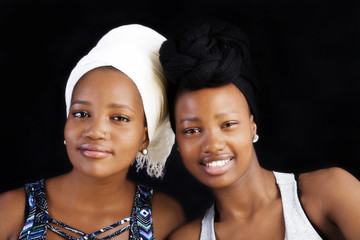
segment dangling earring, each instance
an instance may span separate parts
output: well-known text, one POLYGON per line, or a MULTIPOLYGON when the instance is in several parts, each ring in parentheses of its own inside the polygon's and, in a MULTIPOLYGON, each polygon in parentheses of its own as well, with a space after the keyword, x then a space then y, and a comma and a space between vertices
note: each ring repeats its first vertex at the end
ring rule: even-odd
POLYGON ((145 156, 149 153, 148 152, 147 148, 145 148, 141 150, 141 154, 145 156))
POLYGON ((259 135, 255 134, 255 136, 253 136, 253 143, 256 143, 258 141, 259 137, 259 135))

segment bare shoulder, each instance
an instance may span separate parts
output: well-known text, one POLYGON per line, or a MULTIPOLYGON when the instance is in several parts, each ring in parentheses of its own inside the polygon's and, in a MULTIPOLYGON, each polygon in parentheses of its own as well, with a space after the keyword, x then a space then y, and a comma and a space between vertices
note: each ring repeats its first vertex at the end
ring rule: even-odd
POLYGON ((153 196, 152 204, 153 212, 155 212, 163 217, 167 216, 170 217, 174 217, 176 216, 183 219, 184 221, 184 214, 183 209, 181 205, 177 200, 170 196, 164 193, 160 192, 155 192, 153 196))
POLYGON ((340 187, 351 186, 356 186, 359 184, 359 180, 357 179, 351 174, 347 171, 341 168, 337 167, 332 167, 330 168, 322 169, 311 172, 300 174, 299 179, 299 185, 301 189, 301 192, 305 194, 313 192, 313 191, 318 192, 318 191, 323 192, 329 192, 328 190, 332 190, 333 193, 334 188, 340 187))
POLYGON ((0 239, 16 239, 20 233, 24 225, 25 219, 25 198, 26 196, 24 188, 19 188, 17 189, 11 190, 0 194, 0 212, 1 220, 0 227, 0 239))
POLYGON ((308 200, 307 202, 313 201, 318 203, 322 202, 327 204, 320 206, 323 208, 329 205, 329 207, 333 207, 332 204, 339 203, 338 200, 344 201, 346 200, 345 196, 349 196, 353 191, 355 193, 359 191, 360 185, 360 181, 347 171, 341 168, 335 167, 331 167, 333 168, 322 169, 311 172, 301 174, 299 177, 299 186, 301 194, 301 199, 308 200), (344 198, 342 200, 337 196, 343 196, 344 198), (330 201, 334 199, 334 202, 330 201))
POLYGON ((192 239, 196 240, 200 239, 201 225, 202 218, 198 218, 186 224, 179 228, 170 235, 169 240, 184 240, 182 239, 192 240, 192 239))
POLYGON ((360 214, 360 205, 358 204, 360 201, 360 181, 347 171, 341 168, 335 167, 331 167, 333 168, 323 169, 299 175, 299 185, 301 196, 301 200, 305 210, 310 219, 321 231, 334 238, 339 238, 339 235, 346 239, 360 239, 360 229, 355 226, 360 226, 360 220, 358 217, 360 214))
POLYGON ((181 205, 177 200, 170 196, 161 192, 154 192, 152 203, 153 219, 155 239, 166 239, 171 232, 178 228, 185 223, 185 215, 183 209, 181 205))

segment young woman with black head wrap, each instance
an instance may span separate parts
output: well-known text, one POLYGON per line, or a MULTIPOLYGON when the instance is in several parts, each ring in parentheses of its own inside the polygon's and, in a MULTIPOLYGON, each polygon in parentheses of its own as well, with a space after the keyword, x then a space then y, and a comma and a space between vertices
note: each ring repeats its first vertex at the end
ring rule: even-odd
POLYGON ((175 37, 164 42, 160 49, 160 60, 163 66, 165 75, 170 82, 168 94, 170 120, 175 134, 182 159, 187 170, 200 181, 211 188, 215 197, 215 202, 206 212, 203 218, 197 219, 182 227, 172 235, 170 239, 199 239, 203 240, 226 239, 304 239, 308 240, 325 238, 334 239, 360 239, 360 183, 356 178, 341 168, 328 168, 298 175, 268 170, 260 166, 253 144, 258 141, 257 129, 256 90, 256 81, 253 73, 249 50, 249 42, 247 36, 239 28, 220 21, 200 21, 178 33, 175 37))

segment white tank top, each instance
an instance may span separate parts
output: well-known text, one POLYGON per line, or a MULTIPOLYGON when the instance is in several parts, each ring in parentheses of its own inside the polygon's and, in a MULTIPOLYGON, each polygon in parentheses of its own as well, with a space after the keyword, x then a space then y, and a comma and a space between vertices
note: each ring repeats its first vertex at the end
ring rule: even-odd
MULTIPOLYGON (((313 227, 307 217, 300 203, 297 192, 297 184, 293 174, 291 173, 282 173, 274 171, 276 182, 279 187, 281 195, 282 204, 285 223, 285 240, 320 240, 322 239, 313 227)), ((206 212, 202 221, 200 240, 216 240, 214 226, 214 203, 206 212)))

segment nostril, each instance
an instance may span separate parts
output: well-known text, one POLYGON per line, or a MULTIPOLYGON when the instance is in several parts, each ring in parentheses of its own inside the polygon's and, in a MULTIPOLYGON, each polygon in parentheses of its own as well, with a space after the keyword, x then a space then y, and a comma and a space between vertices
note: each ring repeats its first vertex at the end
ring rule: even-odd
POLYGON ((106 132, 104 131, 85 131, 83 135, 83 137, 84 137, 92 139, 105 139, 106 137, 106 132))
POLYGON ((207 139, 201 144, 201 148, 203 152, 207 153, 212 152, 218 152, 224 149, 225 143, 221 138, 215 137, 207 137, 207 139))

